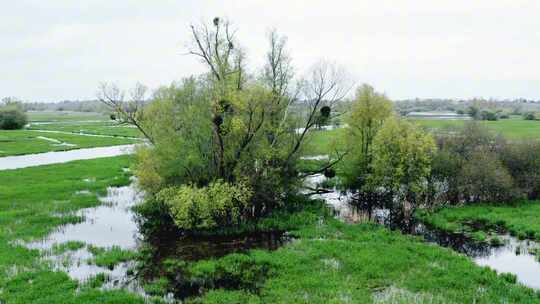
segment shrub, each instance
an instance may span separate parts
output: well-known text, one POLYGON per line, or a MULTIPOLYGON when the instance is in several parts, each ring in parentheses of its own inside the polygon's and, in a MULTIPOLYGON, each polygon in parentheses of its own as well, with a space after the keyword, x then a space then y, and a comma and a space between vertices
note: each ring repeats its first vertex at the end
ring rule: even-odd
POLYGON ((9 130, 22 129, 27 123, 27 116, 21 108, 15 105, 7 105, 9 106, 0 107, 0 129, 9 130))
POLYGON ((473 153, 471 158, 464 164, 460 173, 461 177, 461 190, 464 196, 463 199, 467 202, 505 202, 512 201, 518 198, 519 196, 512 177, 494 153, 486 150, 480 150, 473 153))
POLYGON ((503 163, 515 180, 520 189, 530 199, 540 199, 540 142, 524 142, 522 143, 513 143, 512 145, 508 145, 501 151, 500 156, 503 163))
POLYGON ((488 111, 485 110, 481 112, 480 116, 482 120, 494 121, 498 120, 498 117, 496 113, 489 111, 488 111))
POLYGON ((523 114, 523 119, 526 120, 536 120, 536 116, 535 113, 531 112, 528 112, 523 114))
POLYGON ((251 189, 243 183, 231 184, 220 181, 216 181, 205 187, 200 188, 193 186, 184 185, 179 187, 173 187, 167 188, 159 192, 158 199, 163 200, 169 207, 171 215, 175 223, 179 228, 187 230, 206 229, 212 229, 222 225, 230 225, 239 224, 245 209, 251 199, 252 193, 251 189))

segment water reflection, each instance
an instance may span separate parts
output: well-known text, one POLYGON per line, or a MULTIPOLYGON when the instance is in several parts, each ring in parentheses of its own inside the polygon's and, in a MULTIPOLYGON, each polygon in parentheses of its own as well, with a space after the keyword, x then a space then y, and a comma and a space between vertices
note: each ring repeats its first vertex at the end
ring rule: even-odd
POLYGON ((110 269, 92 264, 93 255, 87 250, 87 245, 106 247, 118 246, 123 249, 137 249, 140 238, 137 225, 131 207, 142 201, 143 196, 134 186, 108 188, 106 196, 99 199, 103 204, 97 207, 79 210, 76 214, 85 218, 81 223, 64 225, 59 228, 44 239, 26 244, 28 248, 39 249, 45 253, 44 259, 50 262, 53 268, 65 272, 73 279, 84 282, 100 273, 105 274, 108 279, 103 288, 125 288, 134 292, 143 293, 142 289, 135 279, 127 275, 134 266, 134 261, 121 263, 110 269), (54 247, 69 241, 83 242, 86 246, 79 249, 58 254, 54 254, 54 247))

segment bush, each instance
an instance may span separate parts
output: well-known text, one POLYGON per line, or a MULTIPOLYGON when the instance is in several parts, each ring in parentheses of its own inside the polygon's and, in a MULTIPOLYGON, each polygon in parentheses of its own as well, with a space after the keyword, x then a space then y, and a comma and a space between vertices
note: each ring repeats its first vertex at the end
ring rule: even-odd
POLYGON ((470 202, 505 202, 512 201, 518 198, 519 196, 512 177, 494 153, 484 150, 480 150, 472 154, 474 155, 465 164, 460 172, 461 178, 461 190, 464 196, 464 200, 470 202))
POLYGON ((7 105, 9 106, 0 107, 0 129, 9 130, 22 129, 27 123, 27 116, 20 107, 13 105, 7 105))
POLYGON ((480 116, 482 120, 494 121, 498 120, 498 118, 497 113, 485 110, 481 112, 480 116))
POLYGON ((508 145, 500 152, 500 157, 504 165, 512 176, 523 193, 530 199, 540 199, 540 142, 524 142, 522 143, 513 143, 512 145, 508 145))
POLYGON ((167 188, 159 192, 157 198, 163 201, 169 206, 171 215, 175 223, 179 228, 187 230, 206 229, 213 229, 222 225, 228 226, 240 223, 243 217, 244 211, 250 200, 252 195, 252 190, 242 183, 238 183, 234 185, 220 181, 210 183, 207 187, 184 186, 167 188))
POLYGON ((526 120, 536 120, 536 116, 535 113, 531 112, 526 112, 528 113, 523 114, 523 119, 526 120))

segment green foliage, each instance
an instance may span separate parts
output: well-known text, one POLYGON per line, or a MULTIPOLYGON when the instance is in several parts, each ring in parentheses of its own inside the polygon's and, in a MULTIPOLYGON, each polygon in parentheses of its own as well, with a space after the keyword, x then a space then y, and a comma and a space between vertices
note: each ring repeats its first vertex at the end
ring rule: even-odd
POLYGON ((528 112, 523 114, 523 119, 526 120, 536 120, 536 114, 533 112, 528 112))
POLYGON ((22 109, 22 107, 16 104, 10 104, 3 106, 0 103, 0 130, 9 130, 22 129, 27 123, 28 119, 26 113, 22 109))
POLYGON ((187 230, 206 229, 212 229, 221 226, 227 226, 239 224, 244 210, 247 206, 252 195, 252 191, 248 186, 243 183, 238 183, 234 185, 220 181, 216 181, 205 187, 200 188, 185 185, 178 187, 167 188, 159 192, 157 196, 158 200, 162 200, 169 206, 171 214, 175 223, 179 228, 187 230))
POLYGON ((136 126, 152 141, 152 146, 142 147, 137 151, 135 172, 143 189, 152 197, 171 187, 192 186, 191 190, 185 187, 177 191, 183 199, 188 199, 188 205, 176 203, 172 209, 178 226, 186 228, 201 228, 263 217, 286 202, 286 197, 294 193, 300 183, 297 161, 316 126, 332 120, 333 106, 345 96, 341 83, 342 77, 336 68, 323 62, 313 68, 310 75, 301 84, 300 97, 291 90, 293 71, 285 46, 285 39, 272 32, 269 37, 270 48, 261 74, 249 74, 245 65, 244 56, 235 39, 229 35, 229 23, 218 18, 209 26, 192 26, 193 43, 191 53, 202 58, 208 69, 206 74, 185 79, 181 82, 157 90, 149 104, 132 115, 137 117, 136 126), (245 206, 220 219, 210 214, 219 213, 212 204, 201 202, 209 195, 202 189, 218 181, 251 190, 245 206), (188 223, 187 217, 197 217, 188 223), (306 102, 295 104, 299 99, 306 102))
POLYGON ((381 188, 385 191, 397 195, 400 201, 405 200, 411 203, 416 203, 422 195, 426 193, 427 179, 430 175, 431 167, 431 160, 436 148, 434 141, 430 134, 426 133, 409 122, 395 118, 391 118, 386 120, 383 126, 376 136, 373 143, 373 174, 369 180, 370 187, 375 190, 381 188))
POLYGON ((468 160, 464 163, 460 173, 460 190, 465 198, 474 202, 506 202, 514 200, 519 197, 512 177, 494 153, 480 149, 473 152, 468 160))
POLYGON ((340 169, 343 173, 346 183, 350 188, 361 189, 365 186, 366 181, 371 172, 371 164, 373 157, 372 144, 377 133, 382 126, 386 119, 392 115, 393 109, 391 101, 383 94, 376 92, 372 86, 365 84, 357 89, 355 100, 353 102, 350 116, 347 122, 349 126, 346 131, 346 145, 349 152, 340 169))

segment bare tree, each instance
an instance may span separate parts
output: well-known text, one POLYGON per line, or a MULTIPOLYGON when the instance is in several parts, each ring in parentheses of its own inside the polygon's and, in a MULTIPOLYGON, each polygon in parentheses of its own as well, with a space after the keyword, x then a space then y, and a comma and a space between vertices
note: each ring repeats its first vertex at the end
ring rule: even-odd
POLYGON ((244 54, 235 41, 235 31, 231 29, 230 23, 217 17, 213 19, 213 28, 210 28, 204 23, 200 25, 191 25, 192 37, 193 41, 189 47, 188 53, 199 57, 209 68, 213 76, 220 82, 226 82, 229 76, 234 74, 238 75, 240 79, 236 84, 241 89, 241 79, 244 74, 242 70, 244 58, 244 54))
POLYGON ((139 83, 138 83, 131 89, 127 95, 129 96, 127 100, 125 99, 126 93, 114 84, 104 82, 100 84, 97 96, 100 101, 112 109, 117 115, 118 120, 122 123, 133 125, 153 144, 154 140, 144 126, 143 122, 144 108, 146 101, 146 97, 147 87, 139 83))
POLYGON ((304 125, 296 131, 296 139, 290 152, 287 158, 287 162, 290 162, 300 149, 309 131, 318 123, 322 107, 328 107, 331 109, 345 98, 353 86, 343 68, 339 67, 335 64, 324 61, 320 61, 312 67, 306 78, 301 81, 301 90, 300 99, 307 104, 307 113, 304 121, 304 125))

